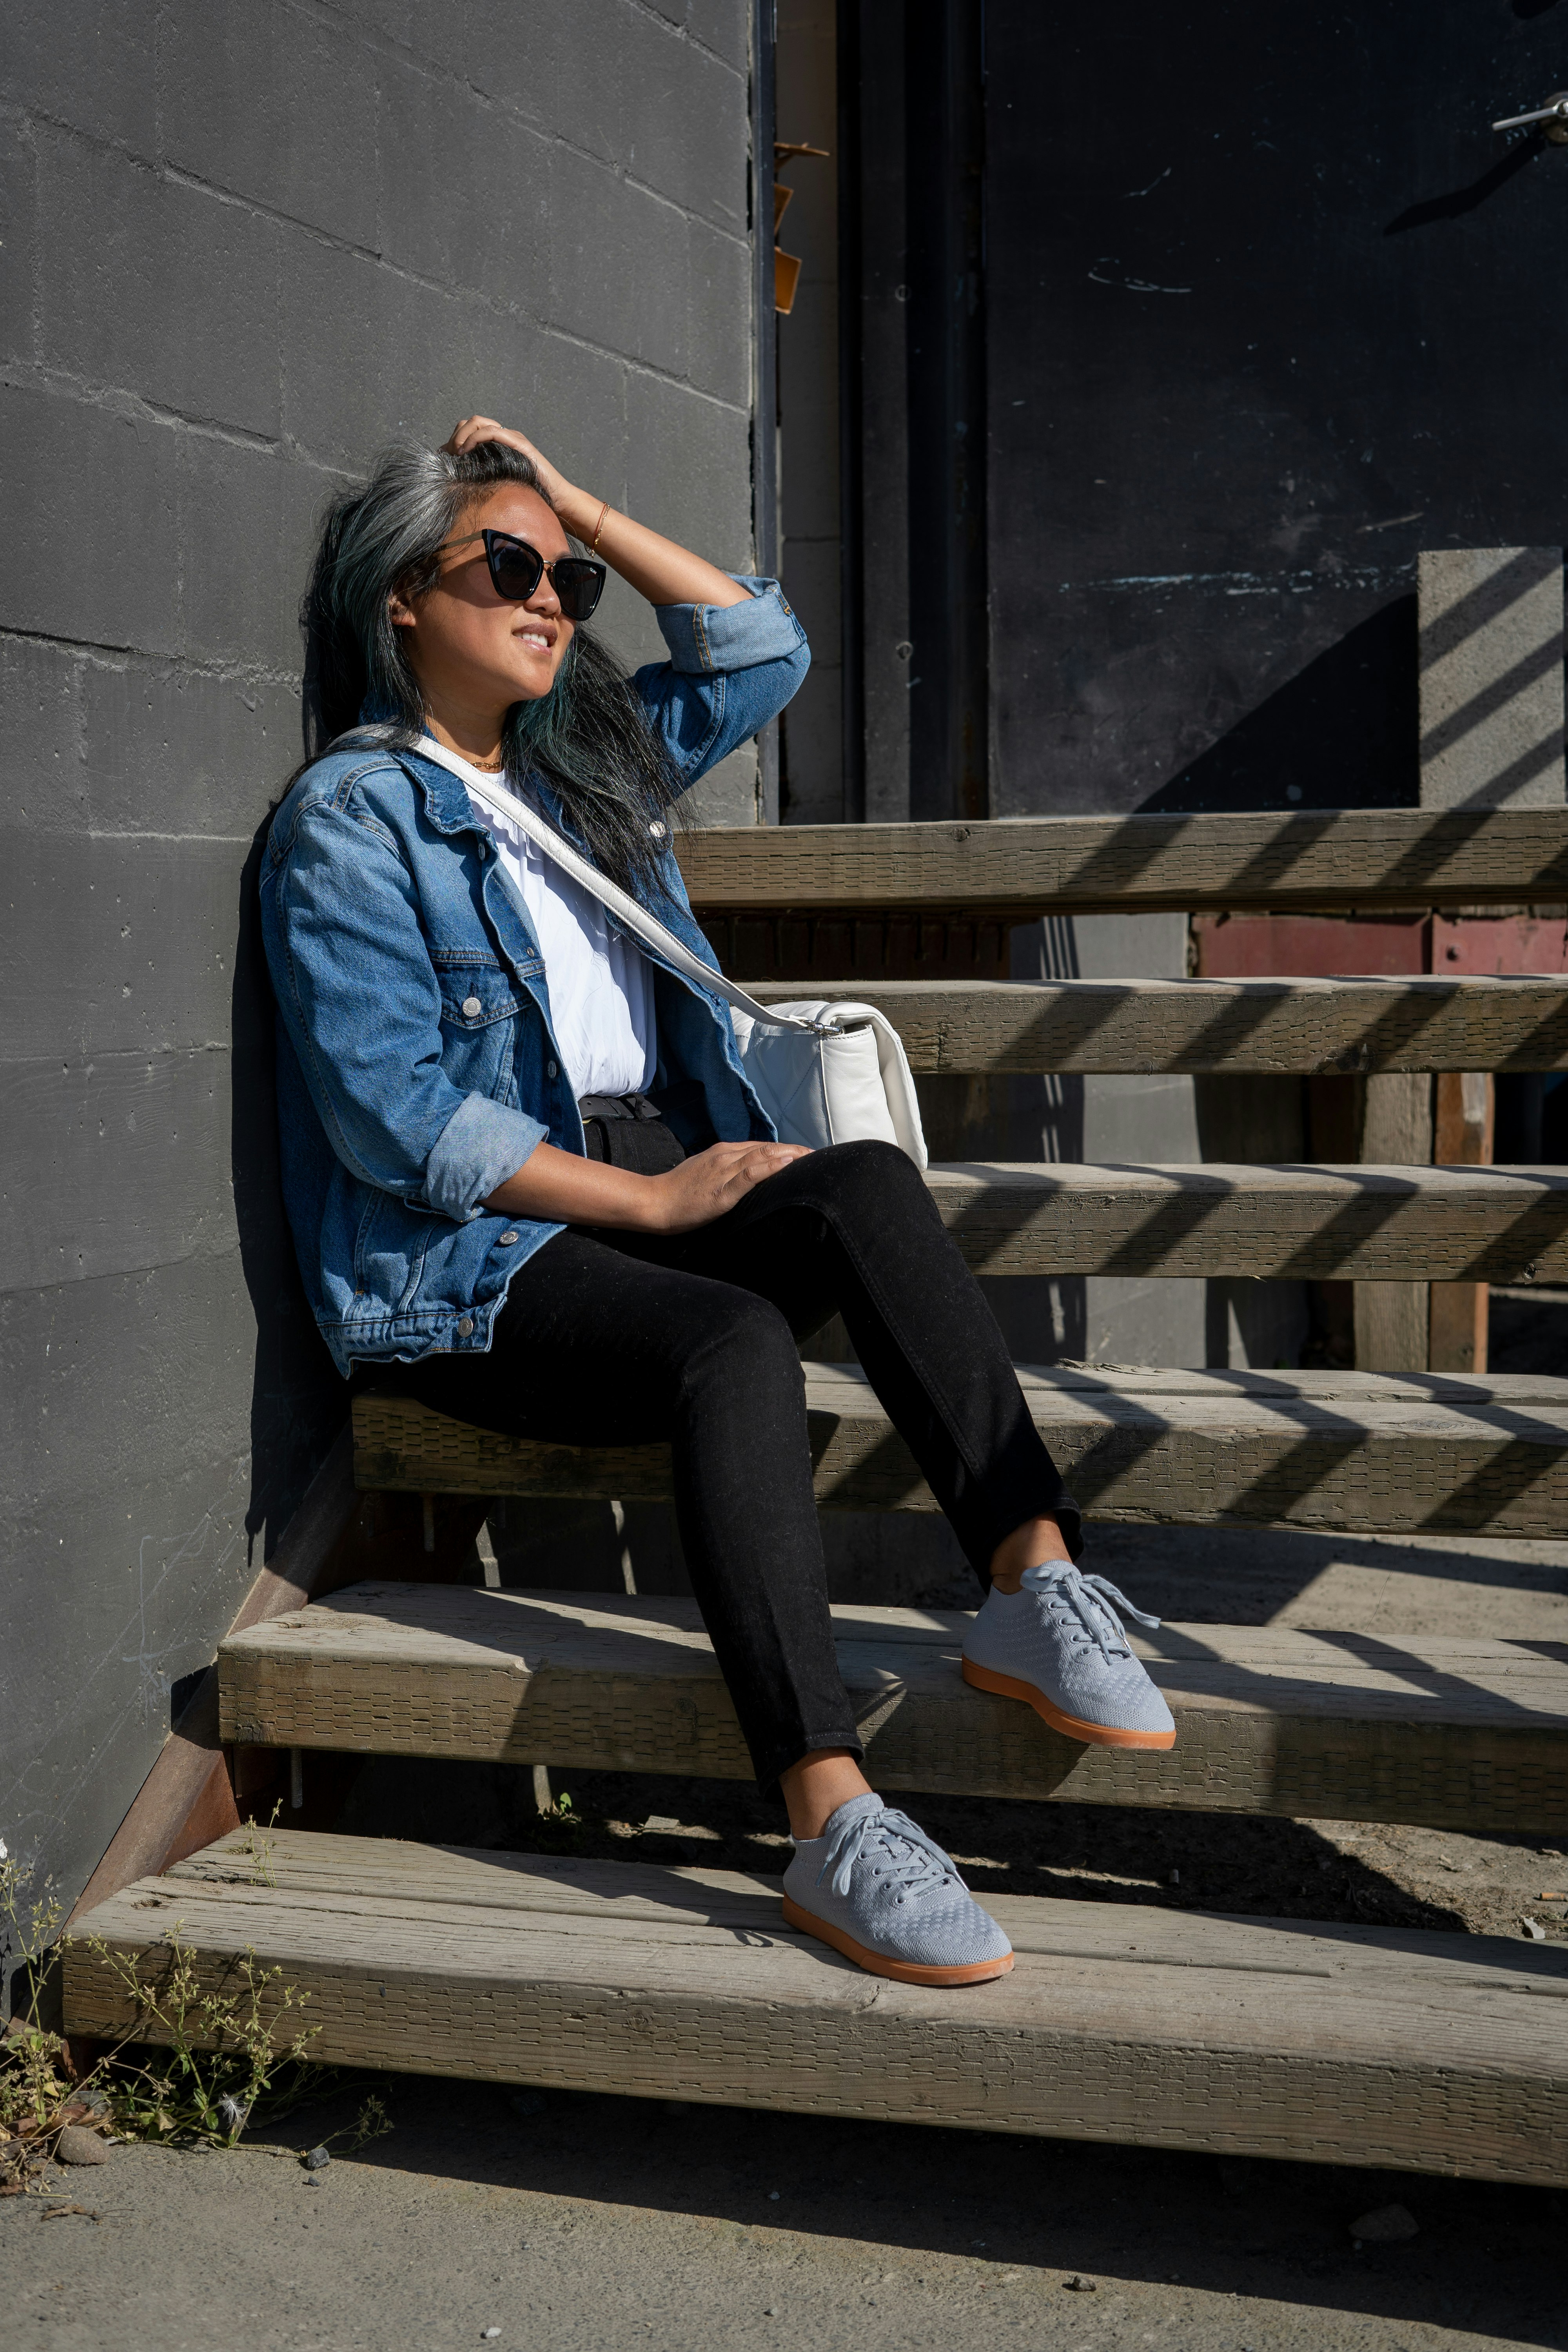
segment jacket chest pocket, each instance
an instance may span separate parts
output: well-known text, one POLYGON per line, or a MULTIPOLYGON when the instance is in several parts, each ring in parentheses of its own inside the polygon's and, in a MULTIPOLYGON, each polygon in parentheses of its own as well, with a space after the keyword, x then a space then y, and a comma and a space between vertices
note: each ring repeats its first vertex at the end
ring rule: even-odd
POLYGON ((514 1063, 515 1024, 523 1005, 511 977, 495 967, 453 965, 438 970, 441 1003, 442 1066, 450 1081, 463 1089, 504 1100, 511 1084, 514 1063))
POLYGON ((439 970, 442 1027, 459 1035, 472 1035, 499 1023, 514 1019, 521 1006, 510 976, 491 966, 453 966, 439 970))

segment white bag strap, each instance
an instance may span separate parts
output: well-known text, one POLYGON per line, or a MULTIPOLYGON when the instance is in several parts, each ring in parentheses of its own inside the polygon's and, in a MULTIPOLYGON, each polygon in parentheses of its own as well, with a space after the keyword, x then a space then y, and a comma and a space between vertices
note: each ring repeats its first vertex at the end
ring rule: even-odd
POLYGON ((508 816, 529 838, 646 944, 659 953, 684 977, 723 998, 734 1008, 764 1025, 816 1035, 837 1035, 838 1025, 829 1021, 795 1017, 767 1007, 710 966, 631 897, 602 874, 504 786, 487 775, 482 783, 462 777, 471 794, 508 816))

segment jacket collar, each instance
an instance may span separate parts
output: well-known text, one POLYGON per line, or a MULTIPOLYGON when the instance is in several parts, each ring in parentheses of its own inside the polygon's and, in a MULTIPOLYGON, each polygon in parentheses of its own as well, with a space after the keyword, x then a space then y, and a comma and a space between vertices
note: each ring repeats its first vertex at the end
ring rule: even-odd
POLYGON ((446 767, 414 750, 401 750, 394 755, 422 792, 426 814, 434 829, 446 835, 483 830, 475 814, 463 781, 446 767))
MULTIPOLYGON (((442 763, 414 749, 395 754, 422 788, 427 815, 435 827, 445 833, 487 830, 475 816, 464 781, 442 763)), ((563 811, 558 793, 538 772, 531 772, 525 782, 528 795, 537 805, 540 814, 561 833, 582 856, 592 857, 584 841, 563 811)))

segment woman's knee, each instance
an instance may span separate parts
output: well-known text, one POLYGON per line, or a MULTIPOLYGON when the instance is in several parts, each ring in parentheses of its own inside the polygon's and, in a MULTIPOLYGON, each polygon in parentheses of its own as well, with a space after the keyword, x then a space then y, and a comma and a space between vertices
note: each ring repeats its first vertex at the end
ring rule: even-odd
POLYGON ((750 1397, 781 1380, 798 1387, 802 1379, 798 1348, 784 1314, 767 1299, 739 1288, 727 1291, 714 1300, 693 1336, 683 1370, 682 1385, 689 1395, 720 1388, 750 1397))
POLYGON ((868 1216, 885 1220, 899 1214, 903 1208, 916 1206, 930 1213, 930 1196, 921 1172, 900 1146, 881 1140, 863 1139, 835 1146, 813 1155, 810 1164, 815 1183, 828 1208, 854 1221, 868 1216))

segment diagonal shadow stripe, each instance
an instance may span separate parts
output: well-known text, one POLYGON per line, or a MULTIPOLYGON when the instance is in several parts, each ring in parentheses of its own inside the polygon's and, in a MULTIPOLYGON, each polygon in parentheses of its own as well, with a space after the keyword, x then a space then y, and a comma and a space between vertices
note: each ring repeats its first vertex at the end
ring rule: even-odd
MULTIPOLYGON (((1421 978, 1394 983, 1384 1006, 1375 1015, 1354 1047, 1340 1048, 1334 1067, 1344 1073, 1368 1073, 1400 1066, 1408 1066, 1426 1031, 1447 1015, 1470 984, 1468 981, 1421 978)), ((1568 1051, 1568 999, 1565 995, 1561 1018, 1563 1046, 1568 1051)), ((1452 1064, 1446 1059, 1430 1066, 1478 1066, 1468 1053, 1460 1063, 1452 1064)), ((1482 1057, 1483 1066, 1491 1066, 1494 1056, 1482 1057)), ((1415 1067, 1429 1066, 1418 1061, 1415 1067)))
MULTIPOLYGON (((1127 817, 1068 866, 1054 895, 1104 896, 1112 903, 1163 857, 1173 866, 1172 890, 1183 889, 1193 903, 1268 906, 1276 894, 1303 891, 1298 870, 1338 835, 1346 845, 1353 842, 1370 870, 1352 886, 1343 877, 1321 883, 1326 903, 1364 903, 1454 889, 1447 872, 1491 831, 1494 856, 1510 836, 1500 832, 1497 811, 1460 809, 1422 814, 1415 824, 1399 823, 1399 811, 1374 827, 1359 821, 1360 813, 1333 811, 1292 814, 1268 819, 1268 832, 1259 839, 1256 821, 1205 815, 1144 814, 1127 817), (1173 879, 1188 838, 1199 853, 1185 881, 1173 879), (1238 860, 1222 874, 1215 869, 1223 844, 1238 860), (1205 876, 1200 887, 1191 875, 1205 876)), ((1540 846, 1532 853, 1516 838, 1510 842, 1510 889, 1519 897, 1568 895, 1568 838, 1542 810, 1540 846)), ((1484 856, 1464 883, 1470 895, 1488 896, 1484 856)))
MULTIPOLYGON (((1314 1638, 1340 1650, 1348 1657, 1415 1684, 1424 1696, 1436 1699, 1479 1696, 1488 1706, 1501 1714, 1516 1716, 1525 1727, 1545 1727, 1559 1723, 1568 1729, 1568 1717, 1528 1706, 1489 1685, 1483 1688, 1479 1680, 1415 1655, 1394 1637, 1314 1629, 1314 1638)), ((1549 1645, 1555 1663, 1568 1664, 1568 1643, 1549 1645)))
MULTIPOLYGON (((1445 868, 1470 845, 1485 836, 1489 812, 1483 810, 1451 810, 1425 826, 1375 877, 1374 887, 1392 890, 1438 886, 1445 868)), ((1530 876, 1521 869, 1516 886, 1527 896, 1531 890, 1542 885, 1544 877, 1541 871, 1530 876)), ((1563 847, 1553 845, 1547 871, 1554 875, 1563 869, 1563 847)))
MULTIPOLYGON (((1551 1183, 1551 1191, 1536 1193, 1502 1231, 1474 1255, 1461 1275, 1444 1278, 1510 1283, 1532 1277, 1541 1263, 1568 1237, 1568 1176, 1555 1170, 1542 1170, 1529 1174, 1551 1183)), ((1495 1171, 1505 1178, 1517 1172, 1505 1169, 1495 1171)))
MULTIPOLYGON (((1178 1062, 1163 1064, 1165 1068, 1207 1068, 1243 1066, 1248 1042, 1290 1001, 1298 983, 1283 980, 1275 984, 1245 983, 1246 992, 1227 994, 1187 1042, 1178 1062)), ((1194 981, 1184 984, 1194 989, 1225 984, 1194 981)))
POLYGON ((1494 807, 1544 774, 1555 772, 1561 781, 1564 754, 1564 734, 1561 727, 1495 774, 1485 780, 1461 806, 1494 807))
POLYGON ((1499 677, 1493 680, 1421 738, 1420 751, 1423 762, 1440 757, 1477 728, 1497 715, 1530 686, 1562 669, 1563 655, 1560 642, 1554 638, 1540 646, 1499 677))
MULTIPOLYGON (((1072 1201, 1074 1171, 1043 1167, 1028 1184, 995 1183, 978 1197, 944 1206, 944 1222, 972 1267, 987 1272, 1026 1235, 1038 1235, 1037 1259, 1029 1274, 1081 1273, 1276 1279, 1450 1280, 1512 1281, 1532 1274, 1568 1243, 1568 1173, 1499 1171, 1486 1187, 1496 1214, 1506 1212, 1510 1189, 1522 1196, 1513 1213, 1464 1257, 1451 1262, 1432 1233, 1433 1194, 1418 1181, 1382 1168, 1296 1166, 1279 1171, 1349 1182, 1355 1192, 1304 1236, 1281 1233, 1274 1259, 1261 1258, 1255 1237, 1234 1225, 1195 1258, 1189 1247, 1213 1221, 1257 1196, 1260 1212, 1271 1197, 1253 1194, 1247 1184, 1201 1164, 1181 1173, 1111 1162, 1097 1166, 1096 1173, 1170 1177, 1169 1185, 1132 1229, 1108 1244, 1090 1223, 1065 1227, 1052 1250, 1053 1205, 1072 1201), (1391 1227, 1396 1229, 1381 1265, 1360 1263, 1391 1227), (1409 1241, 1401 1246, 1396 1230, 1403 1221, 1410 1226, 1409 1241)), ((984 1182, 985 1164, 949 1163, 942 1171, 984 1182)), ((1287 1198, 1271 1196, 1281 1219, 1291 1212, 1287 1198)))
MULTIPOLYGON (((1366 1514, 1327 1500, 1315 1515, 1305 1508, 1370 1448, 1388 1449, 1396 1433, 1368 1427, 1352 1414, 1301 1400, 1282 1400, 1273 1408, 1284 1439, 1292 1426, 1301 1433, 1229 1499, 1201 1518, 1152 1507, 1148 1514, 1156 1519, 1179 1516, 1196 1523, 1267 1525, 1361 1524, 1366 1514)), ((1555 1478, 1568 1490, 1568 1428, 1503 1406, 1476 1404, 1462 1408, 1468 1433, 1455 1432, 1455 1443, 1486 1445, 1489 1432, 1498 1440, 1488 1459, 1419 1518, 1401 1517, 1389 1507, 1388 1528, 1423 1532, 1477 1532, 1498 1523, 1544 1479, 1555 1478)), ((1186 1439, 1201 1449, 1207 1434, 1202 1423, 1156 1421, 1151 1426, 1120 1416, 1103 1436, 1096 1435, 1072 1465, 1072 1484, 1089 1512, 1159 1446, 1186 1439)), ((1223 1453, 1223 1433, 1215 1429, 1207 1442, 1223 1453)), ((1409 1440, 1419 1444, 1421 1433, 1412 1429, 1409 1440)))
MULTIPOLYGON (((1358 1192, 1311 1236, 1281 1260, 1279 1278, 1332 1279, 1424 1196, 1417 1181, 1404 1181, 1387 1170, 1361 1170, 1350 1165, 1332 1171, 1357 1183, 1358 1192)), ((1568 1233, 1568 1178, 1563 1178, 1546 1193, 1534 1192, 1506 1228, 1465 1261, 1464 1273, 1430 1274, 1432 1245, 1428 1237, 1416 1234, 1409 1244, 1418 1262, 1410 1268, 1373 1276, 1355 1268, 1356 1279, 1510 1279, 1503 1267, 1521 1274, 1568 1233)))
POLYGON ((1568 1050, 1568 1003, 1562 1013, 1548 1012, 1516 1045, 1496 1060, 1494 1070, 1513 1072, 1553 1069, 1564 1066, 1568 1050))
POLYGON ((1540 550, 1520 550, 1509 562, 1473 587, 1445 611, 1427 619, 1421 629, 1418 659, 1423 671, 1433 667, 1542 584, 1543 572, 1540 550))
MULTIPOLYGON (((1107 1051, 1102 1061, 1092 1057, 1096 1040, 1149 1016, 1136 982, 1084 983, 1096 993, 1085 999, 1067 991, 1044 1002, 1033 1024, 1036 1038, 1022 1055, 1011 1049, 992 1066, 1165 1072, 1190 1070, 1361 1073, 1384 1069, 1552 1068, 1568 1063, 1568 980, 1561 980, 1532 1023, 1521 976, 1415 976, 1379 982, 1340 974, 1304 999, 1300 981, 1193 981, 1170 983, 1171 1038, 1154 1052, 1107 1051), (1253 1041, 1271 1024, 1305 1025, 1309 1005, 1323 1034, 1316 1059, 1294 1047, 1253 1050, 1253 1041), (1498 1034, 1467 1037, 1461 1018, 1468 996, 1472 1012, 1491 1011, 1482 992, 1505 989, 1489 1025, 1498 1034), (1445 1024, 1454 1033, 1446 1043, 1439 1037, 1423 1059, 1422 1040, 1445 1024), (1184 1016, 1207 1003, 1211 1009, 1189 1029, 1184 1016), (1526 1026, 1510 1040, 1503 1028, 1509 1015, 1526 1026), (1345 1034, 1352 1017, 1360 1017, 1359 1032, 1345 1034)), ((941 1066, 956 1071, 961 1063, 951 1050, 941 1066)))

